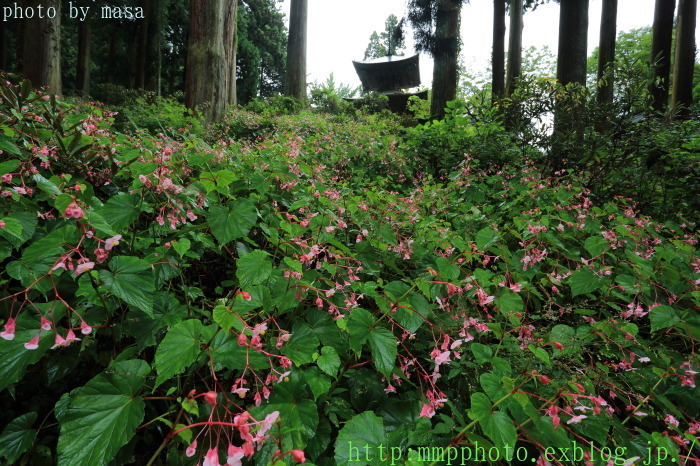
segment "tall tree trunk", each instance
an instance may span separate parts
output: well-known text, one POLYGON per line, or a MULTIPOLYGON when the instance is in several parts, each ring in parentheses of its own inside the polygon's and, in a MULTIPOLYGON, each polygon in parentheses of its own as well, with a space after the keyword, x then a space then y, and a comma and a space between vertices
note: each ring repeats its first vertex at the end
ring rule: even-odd
POLYGON ((674 67, 673 81, 672 104, 673 109, 679 108, 681 118, 686 118, 690 115, 688 109, 692 103, 693 91, 693 79, 695 60, 695 33, 697 13, 697 0, 680 0, 679 4, 678 13, 674 67))
POLYGON ((506 83, 506 96, 512 95, 516 85, 516 81, 521 77, 522 71, 522 32, 524 24, 523 21, 523 4, 522 0, 512 0, 510 8, 510 22, 509 37, 508 60, 506 83))
POLYGON ((233 106, 237 104, 236 91, 236 61, 237 35, 237 18, 238 0, 229 0, 225 8, 226 14, 224 29, 224 45, 226 50, 227 70, 227 80, 228 104, 233 106))
POLYGON ((598 70, 597 75, 598 87, 597 96, 597 103, 600 105, 607 105, 612 104, 614 95, 614 66, 616 42, 616 24, 618 4, 618 0, 603 0, 600 34, 598 70))
POLYGON ((80 95, 85 96, 89 95, 90 91, 90 77, 91 55, 90 51, 91 43, 91 29, 90 20, 79 22, 78 29, 78 51, 76 75, 76 89, 80 95))
POLYGON ((562 84, 577 83, 585 87, 586 81, 587 55, 587 36, 589 0, 562 0, 560 7, 560 16, 557 65, 557 79, 562 84))
POLYGON ((143 0, 145 18, 138 22, 137 33, 136 55, 136 59, 134 77, 134 88, 141 89, 145 89, 145 79, 147 55, 148 23, 151 12, 151 0, 143 0))
POLYGON ((461 0, 437 0, 435 31, 435 44, 431 107, 430 111, 432 118, 444 119, 446 103, 456 98, 457 82, 458 78, 457 71, 459 48, 459 29, 461 6, 461 0))
POLYGON ((286 78, 285 87, 285 95, 296 98, 303 102, 306 102, 306 60, 307 38, 307 22, 308 0, 291 0, 288 43, 287 48, 286 78))
POLYGON ((193 109, 200 107, 206 119, 210 123, 220 121, 225 114, 228 106, 227 71, 227 63, 223 38, 224 38, 225 0, 191 0, 190 7, 190 20, 189 39, 187 60, 185 101, 188 108, 193 109))
MULTIPOLYGON (((586 83, 587 53, 587 37, 589 0, 562 0, 560 4, 560 15, 557 64, 557 79, 561 85, 577 84, 584 87, 586 83)), ((554 128, 551 158, 553 168, 555 172, 564 166, 564 160, 577 159, 577 148, 581 147, 583 134, 581 122, 580 101, 567 92, 563 92, 557 99, 554 115, 554 128)))
POLYGON ((107 68, 106 77, 107 75, 107 83, 113 83, 114 79, 114 68, 113 64, 115 63, 116 57, 116 34, 112 34, 110 38, 108 55, 107 68))
POLYGON ((654 68, 653 78, 649 90, 652 109, 658 112, 664 112, 668 106, 669 81, 671 62, 671 54, 675 0, 656 0, 653 26, 652 47, 650 60, 651 64, 654 68))
POLYGON ((7 68, 8 42, 8 36, 7 32, 8 28, 8 23, 3 21, 0 25, 0 70, 9 71, 7 68))
POLYGON ((24 33, 24 49, 23 53, 24 73, 34 86, 48 86, 52 94, 62 94, 61 77, 60 16, 59 0, 24 0, 23 6, 36 9, 41 3, 44 7, 44 12, 48 14, 49 8, 55 8, 56 13, 54 18, 50 18, 45 13, 43 19, 36 16, 31 19, 21 20, 25 22, 24 33))
POLYGON ((162 66, 161 45, 161 0, 150 0, 145 3, 146 8, 144 22, 147 26, 147 30, 145 46, 144 88, 148 91, 154 92, 157 96, 161 94, 161 70, 162 66))
POLYGON ((495 102, 504 96, 505 88, 505 33, 506 29, 505 22, 505 0, 494 0, 493 38, 492 63, 492 101, 495 102))

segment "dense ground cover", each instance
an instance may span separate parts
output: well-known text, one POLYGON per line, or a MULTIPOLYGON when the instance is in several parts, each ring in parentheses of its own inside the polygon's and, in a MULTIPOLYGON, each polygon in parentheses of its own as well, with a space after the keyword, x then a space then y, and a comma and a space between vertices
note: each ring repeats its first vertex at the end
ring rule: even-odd
POLYGON ((666 464, 698 460, 699 400, 696 384, 700 261, 695 223, 678 217, 657 221, 638 212, 633 200, 619 197, 601 201, 571 172, 546 177, 531 161, 538 151, 509 144, 500 125, 470 129, 461 143, 446 144, 445 134, 455 132, 456 119, 427 128, 403 129, 392 119, 376 115, 332 116, 313 113, 278 115, 235 110, 221 126, 204 129, 189 117, 173 128, 135 118, 115 132, 112 113, 96 104, 61 102, 25 87, 3 83, 0 122, 0 315, 5 322, 0 341, 0 387, 3 391, 0 453, 7 461, 40 464, 257 464, 301 462, 312 464, 464 464, 476 460, 498 464, 666 464))

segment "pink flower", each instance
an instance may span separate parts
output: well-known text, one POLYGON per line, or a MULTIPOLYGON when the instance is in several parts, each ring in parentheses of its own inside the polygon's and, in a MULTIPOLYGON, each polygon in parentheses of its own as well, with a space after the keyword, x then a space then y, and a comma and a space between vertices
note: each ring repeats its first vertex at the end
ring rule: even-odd
POLYGON ((85 321, 82 321, 81 324, 81 332, 83 335, 87 335, 91 333, 92 331, 92 327, 88 325, 85 321))
POLYGON ((203 466, 220 466, 219 459, 218 450, 216 447, 208 450, 203 463, 203 466))
POLYGON ((61 334, 56 333, 55 342, 51 349, 54 349, 58 347, 63 347, 68 346, 71 342, 67 342, 64 338, 59 335, 61 334))
POLYGON ((266 417, 263 421, 261 426, 257 433, 258 436, 261 437, 269 430, 279 417, 279 411, 274 411, 266 416, 266 417))
POLYGON ((450 351, 446 351, 437 355, 434 360, 435 362, 436 367, 437 367, 449 361, 450 359, 450 351))
POLYGON ((52 323, 47 318, 43 317, 41 319, 41 329, 45 331, 47 331, 51 330, 52 326, 52 323))
POLYGON ((241 448, 230 444, 228 448, 227 455, 227 465, 236 466, 241 466, 242 462, 241 461, 245 454, 244 450, 241 448))
POLYGON ((94 268, 95 263, 90 261, 86 261, 88 262, 83 262, 79 264, 76 268, 74 273, 75 275, 79 275, 94 268))
POLYGON ((668 424, 675 427, 678 427, 679 423, 679 421, 672 415, 668 414, 664 416, 664 421, 668 424))
POLYGON ((3 175, 2 176, 2 181, 6 183, 10 183, 12 180, 12 175, 8 173, 3 175))
POLYGON ((40 337, 38 333, 37 335, 33 337, 30 341, 24 344, 25 348, 28 350, 34 350, 38 348, 39 344, 39 339, 40 337))
POLYGON ((587 418, 587 416, 585 415, 578 415, 573 417, 567 421, 567 424, 576 424, 581 422, 582 420, 587 418))
POLYGON ((105 249, 100 248, 96 248, 94 251, 95 256, 98 263, 102 263, 108 258, 108 254, 105 250, 105 249))
POLYGON ((305 456, 303 450, 292 450, 291 453, 293 460, 298 463, 304 463, 305 461, 305 456))
POLYGON ((237 394, 240 398, 244 398, 249 390, 250 389, 239 387, 241 388, 239 388, 232 390, 232 393, 237 394))
POLYGON ((423 417, 432 418, 435 414, 435 410, 432 404, 424 404, 421 409, 421 411, 419 417, 423 417))
POLYGON ((69 329, 69 330, 65 339, 66 343, 67 342, 66 346, 70 344, 71 342, 76 341, 80 341, 80 339, 76 337, 76 336, 72 329, 69 329))
POLYGON ((84 213, 82 209, 74 202, 73 202, 64 210, 64 214, 66 218, 72 218, 81 219, 84 215, 84 213))
POLYGON ((0 220, 0 229, 6 228, 5 227, 6 225, 4 221, 0 220))
POLYGON ((197 444, 197 440, 195 439, 186 450, 186 456, 189 457, 193 457, 196 452, 197 444))
POLYGON ((212 405, 216 404, 218 393, 214 391, 210 391, 203 394, 206 403, 212 405))
POLYGON ((105 247, 104 249, 108 251, 119 244, 119 241, 122 237, 122 235, 116 235, 112 237, 105 240, 105 247))
POLYGON ((252 331, 253 335, 253 336, 264 335, 264 334, 267 329, 267 325, 266 323, 262 323, 255 326, 252 331))
POLYGON ((0 337, 6 340, 13 340, 15 336, 15 330, 16 324, 14 318, 11 318, 6 321, 3 332, 0 332, 0 337))

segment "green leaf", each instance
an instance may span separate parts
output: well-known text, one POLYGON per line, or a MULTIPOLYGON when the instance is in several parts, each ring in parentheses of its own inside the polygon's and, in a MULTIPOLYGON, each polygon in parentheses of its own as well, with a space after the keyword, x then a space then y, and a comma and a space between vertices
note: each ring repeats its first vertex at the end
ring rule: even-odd
POLYGON ((158 386, 171 377, 182 372, 197 359, 201 351, 200 342, 203 327, 200 321, 195 319, 185 321, 181 322, 171 328, 161 342, 158 347, 155 354, 155 368, 158 373, 154 388, 158 386))
POLYGON ((603 253, 610 246, 607 240, 601 236, 590 236, 584 243, 584 248, 590 253, 593 258, 603 253))
POLYGON ((368 339, 375 366, 388 380, 393 370, 397 353, 397 340, 393 333, 384 327, 378 327, 371 331, 368 339))
POLYGON ((502 449, 507 448, 512 450, 517 439, 517 431, 510 417, 506 413, 498 411, 493 413, 489 416, 479 420, 479 422, 485 435, 489 437, 493 442, 495 447, 502 449))
POLYGON ((0 456, 4 456, 10 464, 15 463, 32 445, 37 435, 37 431, 31 428, 38 416, 36 412, 30 412, 16 418, 8 423, 0 435, 0 456))
POLYGON ((230 203, 226 207, 218 205, 213 205, 209 210, 207 218, 211 231, 214 236, 221 245, 226 244, 236 239, 241 238, 246 236, 251 228, 255 225, 257 218, 257 212, 255 207, 249 199, 240 199, 230 203))
POLYGON ((146 361, 130 360, 112 364, 109 368, 89 381, 86 385, 73 391, 64 401, 60 409, 55 410, 60 426, 60 434, 58 442, 58 465, 95 464, 106 464, 114 458, 121 447, 127 444, 144 418, 144 403, 142 397, 136 396, 147 380, 150 369, 146 361))
POLYGON ((380 445, 386 446, 386 433, 384 427, 383 420, 370 411, 365 412, 352 418, 340 431, 334 446, 335 450, 335 460, 339 466, 358 464, 367 464, 378 465, 383 463, 377 452, 380 445), (367 462, 357 463, 358 453, 363 459, 367 459, 364 455, 365 451, 369 451, 377 453, 368 457, 373 459, 367 462))
POLYGON ((484 251, 496 241, 499 239, 499 233, 495 232, 493 227, 489 226, 480 230, 476 235, 476 244, 480 251, 484 251))
POLYGON ((18 242, 22 240, 22 233, 23 229, 21 224, 17 220, 7 217, 5 218, 0 218, 0 220, 4 222, 5 226, 0 229, 0 236, 4 237, 13 242, 14 243, 18 242))
POLYGON ((486 394, 479 392, 472 394, 470 399, 471 403, 469 413, 470 418, 481 422, 491 416, 492 405, 491 402, 486 394))
POLYGON ((151 265, 147 262, 136 257, 128 256, 115 256, 109 262, 109 270, 100 270, 99 275, 107 290, 127 303, 136 307, 153 317, 153 297, 155 290, 155 278, 151 265))
POLYGON ((587 268, 581 268, 572 274, 568 281, 568 282, 571 287, 572 297, 578 296, 578 295, 590 293, 599 289, 601 285, 601 280, 591 271, 587 268))
POLYGON ((374 324, 375 320, 371 313, 361 308, 355 308, 350 312, 350 316, 347 323, 347 330, 350 334, 354 343, 360 346, 366 342, 369 337, 370 329, 374 324))
POLYGON ((680 322, 681 320, 677 315, 675 310, 669 306, 663 305, 652 308, 649 314, 649 316, 651 323, 651 330, 652 332, 670 327, 680 322))
POLYGON ((331 381, 328 377, 324 375, 315 367, 310 367, 305 373, 305 379, 308 385, 311 390, 315 401, 322 395, 328 392, 331 386, 331 381))
POLYGON ((311 329, 306 325, 301 325, 293 329, 291 338, 282 346, 281 353, 292 361, 297 366, 309 363, 313 361, 313 356, 319 344, 318 339, 311 329))
POLYGON ((237 261, 236 277, 239 279, 241 288, 245 290, 246 287, 260 284, 269 277, 272 271, 272 264, 269 259, 269 254, 261 250, 256 250, 241 257, 237 261))
POLYGON ((101 208, 97 209, 98 214, 111 225, 114 231, 120 232, 130 226, 138 217, 140 213, 139 205, 141 201, 140 198, 132 194, 120 194, 110 198, 101 208))
POLYGON ((191 245, 191 243, 189 239, 185 238, 181 238, 176 241, 172 243, 172 248, 173 247, 180 257, 183 257, 186 252, 190 249, 191 245))
POLYGON ((228 307, 223 305, 217 305, 213 310, 213 318, 216 323, 223 329, 221 330, 227 331, 231 329, 237 321, 240 322, 240 320, 236 314, 228 307))
MULTIPOLYGON (((0 163, 0 176, 5 174, 14 172, 18 166, 19 166, 20 162, 19 160, 9 160, 4 162, 0 163)), ((1 140, 2 136, 0 136, 1 140)))
POLYGON ((316 363, 321 370, 330 376, 335 377, 340 366, 341 362, 339 357, 334 347, 328 346, 323 346, 321 350, 321 354, 316 361, 316 363))
POLYGON ((40 338, 39 348, 29 351, 23 345, 37 335, 38 323, 27 317, 28 322, 24 323, 24 314, 17 318, 17 329, 14 340, 0 339, 0 378, 0 392, 22 378, 25 372, 27 367, 39 361, 52 344, 53 338, 49 332, 43 332, 40 338), (20 327, 24 327, 28 329, 20 330, 20 327), (31 329, 30 325, 36 327, 31 329))
MULTIPOLYGON (((16 144, 11 141, 8 137, 3 134, 0 134, 0 150, 15 155, 20 155, 20 151, 16 144)), ((15 170, 13 168, 8 171, 15 170)))
POLYGON ((85 220, 96 230, 107 235, 112 236, 118 235, 117 234, 112 227, 104 218, 101 214, 96 211, 89 211, 85 217, 85 220))
POLYGON ((471 350, 478 364, 483 364, 490 361, 493 356, 493 352, 489 346, 479 343, 473 343, 471 346, 471 350))
POLYGON ((47 193, 56 195, 60 195, 62 192, 54 183, 39 174, 34 174, 32 178, 36 183, 38 188, 47 193))

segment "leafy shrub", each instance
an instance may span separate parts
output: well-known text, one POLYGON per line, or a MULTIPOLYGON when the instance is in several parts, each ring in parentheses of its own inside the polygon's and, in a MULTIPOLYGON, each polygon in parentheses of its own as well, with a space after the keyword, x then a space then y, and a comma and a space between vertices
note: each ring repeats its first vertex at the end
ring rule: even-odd
POLYGON ((236 462, 245 458, 256 464, 351 464, 361 455, 391 454, 397 461, 446 463, 445 459, 480 445, 493 455, 550 461, 552 449, 581 449, 595 464, 698 460, 692 443, 699 428, 696 384, 700 261, 695 224, 670 221, 662 224, 637 213, 625 198, 597 205, 577 177, 549 179, 530 163, 516 168, 483 168, 467 157, 440 183, 416 175, 412 157, 396 135, 396 122, 372 117, 343 126, 327 115, 305 114, 270 118, 275 130, 257 141, 226 139, 213 128, 210 142, 112 133, 110 116, 97 107, 88 115, 31 89, 2 85, 0 148, 5 156, 0 164, 0 316, 5 320, 0 342, 1 415, 0 454, 12 463, 45 458, 63 464, 184 464, 236 462))
POLYGON ((299 113, 302 110, 303 106, 302 102, 292 97, 282 96, 275 96, 265 99, 254 99, 246 105, 246 110, 266 116, 275 115, 287 115, 299 113))

